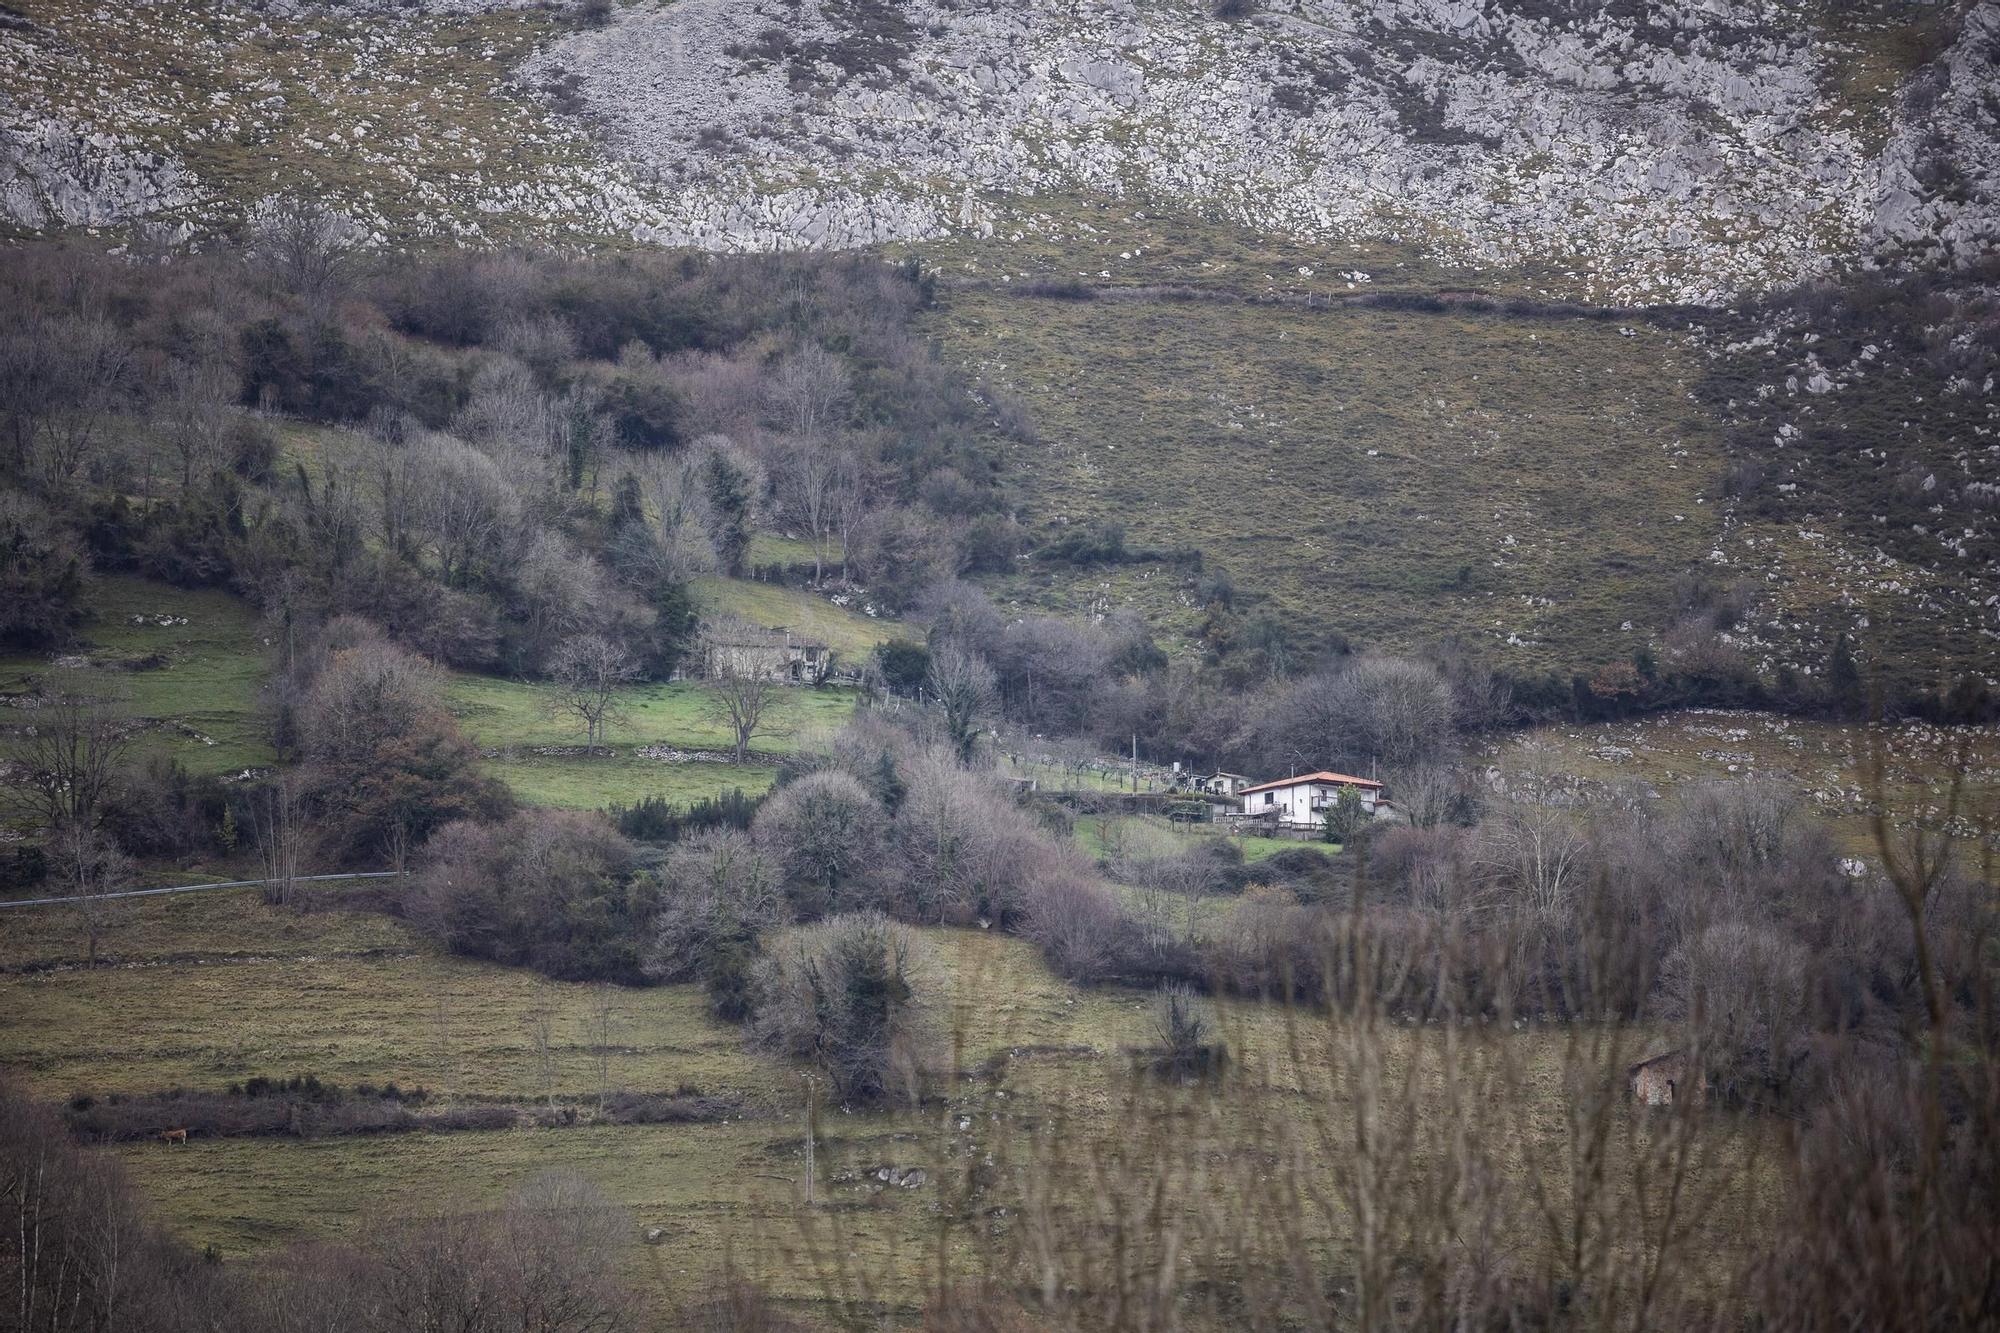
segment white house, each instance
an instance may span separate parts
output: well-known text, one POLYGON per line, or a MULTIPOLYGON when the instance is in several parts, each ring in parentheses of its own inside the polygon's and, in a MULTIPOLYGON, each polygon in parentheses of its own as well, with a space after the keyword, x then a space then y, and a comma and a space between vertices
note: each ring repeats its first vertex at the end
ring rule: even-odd
POLYGON ((1238 794, 1242 802, 1242 815, 1252 818, 1275 819, 1280 827, 1304 830, 1322 827, 1325 822, 1325 809, 1336 802, 1342 789, 1353 790, 1359 798, 1364 812, 1373 818, 1382 799, 1383 784, 1373 780, 1329 772, 1317 772, 1243 788, 1238 794))
POLYGON ((1218 772, 1199 781, 1196 786, 1206 794, 1225 797, 1236 797, 1244 788, 1250 785, 1250 778, 1245 775, 1226 772, 1218 772))

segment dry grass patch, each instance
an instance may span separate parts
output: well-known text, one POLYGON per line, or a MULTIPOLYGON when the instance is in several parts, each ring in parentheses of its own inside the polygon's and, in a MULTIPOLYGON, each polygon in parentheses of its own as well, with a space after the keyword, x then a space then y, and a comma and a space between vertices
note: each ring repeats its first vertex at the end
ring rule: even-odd
MULTIPOLYGON (((1681 336, 1587 319, 1522 319, 1457 311, 1432 315, 1353 307, 1316 310, 1206 302, 1064 301, 957 293, 937 322, 948 349, 1031 402, 1042 440, 1010 446, 1009 462, 1038 501, 1033 516, 1046 526, 1119 520, 1136 547, 1192 547, 1292 622, 1397 647, 1462 632, 1517 668, 1623 658, 1671 618, 1673 573, 1705 558, 1720 528, 1714 492, 1721 447, 1685 397, 1701 368, 1681 336)), ((1005 585, 1020 600, 1077 611, 1132 603, 1186 634, 1197 624, 1188 578, 1165 568, 1025 572, 1005 585)))

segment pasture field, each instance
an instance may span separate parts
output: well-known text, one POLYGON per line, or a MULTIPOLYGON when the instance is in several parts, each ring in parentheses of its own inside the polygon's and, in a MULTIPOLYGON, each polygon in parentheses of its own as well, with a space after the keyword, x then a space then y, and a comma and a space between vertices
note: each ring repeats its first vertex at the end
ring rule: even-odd
MULTIPOLYGON (((506 1101, 524 1110, 517 1129, 361 1137, 196 1139, 181 1149, 141 1141, 114 1148, 164 1222, 194 1245, 215 1245, 225 1262, 253 1262, 288 1244, 347 1234, 368 1217, 483 1208, 544 1170, 569 1169, 594 1182, 630 1216, 626 1272, 656 1310, 667 1311, 707 1288, 726 1259, 814 1325, 864 1306, 875 1323, 912 1324, 940 1267, 975 1276, 1021 1240, 1006 1218, 1032 1204, 1086 1247, 1102 1243, 1088 1210, 1154 1198, 1192 1220, 1232 1194, 1337 1169, 1338 1144, 1350 1141, 1359 1071, 1377 1059, 1387 1087, 1411 1089, 1412 1132, 1430 1143, 1429 1101, 1447 1075, 1478 1110, 1505 1173, 1567 1171, 1564 1069, 1580 1055, 1629 1061, 1658 1039, 1636 1031, 1383 1028, 1364 1058, 1356 1031, 1274 1007, 1226 1001, 1215 1015, 1235 1071, 1221 1083, 1180 1088, 1139 1073, 1131 1051, 1152 1041, 1149 994, 1115 989, 1078 990, 1051 974, 1026 942, 980 931, 924 930, 919 967, 943 983, 930 1061, 963 1075, 938 1081, 931 1100, 911 1110, 860 1114, 825 1105, 818 1120, 818 1204, 799 1206, 805 1118, 799 1070, 748 1045, 739 1032, 712 1019, 695 988, 619 989, 554 984, 522 972, 444 957, 389 918, 355 911, 272 908, 248 891, 122 905, 117 967, 25 970, 75 957, 62 912, 12 914, 0 952, 0 1065, 42 1097, 179 1087, 212 1090, 255 1073, 423 1086, 447 1101, 506 1101), (614 1087, 666 1092, 684 1083, 739 1099, 739 1113, 711 1123, 531 1128, 525 1113, 549 1095, 587 1107, 605 1079, 614 1087), (927 1171, 917 1188, 885 1187, 874 1173, 889 1166, 927 1171), (545 1078, 534 1033, 546 1021, 553 1074, 545 1078)), ((1727 1250, 1768 1204, 1755 1127, 1722 1125, 1695 1160, 1691 1186, 1712 1209, 1706 1251, 1727 1250)), ((1613 1153, 1645 1156, 1657 1132, 1644 1117, 1626 1117, 1613 1153)), ((1309 1241, 1338 1267, 1343 1224, 1331 1219, 1309 1241)))
POLYGON ((921 634, 891 618, 870 616, 838 605, 805 589, 747 580, 706 577, 693 580, 693 592, 705 613, 732 616, 761 627, 789 630, 802 639, 823 643, 834 650, 838 668, 860 669, 879 644, 895 639, 919 639, 921 634))
POLYGON ((1074 823, 1074 840, 1087 853, 1096 858, 1123 856, 1150 858, 1177 855, 1215 840, 1236 846, 1245 862, 1256 862, 1289 849, 1304 848, 1338 854, 1340 845, 1275 837, 1231 834, 1215 824, 1175 825, 1162 816, 1078 814, 1074 823))
MULTIPOLYGON (((263 625, 252 606, 225 591, 182 589, 144 579, 109 575, 96 581, 82 641, 69 654, 0 656, 0 696, 28 694, 54 672, 70 680, 68 686, 111 701, 138 725, 137 753, 170 755, 198 775, 236 773, 275 763, 261 697, 271 670, 263 625)), ((728 728, 707 710, 707 695, 698 684, 641 684, 622 692, 623 719, 607 736, 615 754, 591 756, 576 753, 582 736, 548 707, 550 689, 534 683, 447 672, 446 699, 467 733, 488 754, 487 765, 527 803, 590 808, 658 795, 681 804, 739 787, 753 794, 768 788, 774 777, 772 758, 838 730, 855 707, 856 693, 848 689, 786 690, 774 708, 770 727, 755 739, 752 764, 644 757, 641 748, 728 755, 733 749, 728 728)), ((893 628, 797 590, 733 580, 705 581, 704 597, 762 625, 807 624, 841 650, 864 654, 893 628)))
POLYGON ((844 550, 837 539, 830 540, 823 549, 813 540, 761 530, 753 534, 748 548, 747 563, 753 567, 772 564, 809 565, 817 557, 829 566, 839 564, 844 558, 844 550))
POLYGON ((81 631, 81 641, 69 653, 0 656, 0 694, 24 695, 52 671, 69 677, 72 689, 108 700, 139 725, 138 752, 171 755, 197 774, 228 773, 273 762, 258 698, 267 676, 266 647, 256 613, 244 601, 222 591, 181 589, 132 577, 108 576, 97 581, 91 596, 92 615, 81 631))
POLYGON ((583 753, 574 723, 549 711, 550 689, 545 685, 455 674, 446 695, 465 732, 486 752, 485 766, 527 804, 592 809, 658 795, 681 806, 737 788, 759 795, 775 781, 775 757, 836 733, 851 714, 859 697, 855 691, 837 687, 785 690, 771 711, 772 723, 753 739, 751 762, 734 764, 732 732, 711 712, 708 691, 694 683, 645 683, 620 691, 622 718, 607 729, 606 746, 594 755, 583 753))
MULTIPOLYGON (((946 351, 1028 401, 1040 439, 1008 444, 1008 466, 1034 498, 1037 522, 1055 526, 1118 519, 1136 549, 1194 548, 1285 619, 1395 650, 1460 633, 1515 669, 1594 662, 1625 656, 1672 615, 1674 573, 1702 561, 1719 535, 1720 434, 1688 398, 1706 363, 1682 334, 1583 318, 1517 318, 1453 307, 1434 314, 1352 306, 1314 308, 1113 296, 1074 301, 959 290, 935 322, 946 351)), ((1074 612, 1130 605, 1185 637, 1200 623, 1190 575, 1167 565, 1029 568, 1002 582, 1006 596, 1074 612)))
MULTIPOLYGON (((446 698, 467 736, 483 747, 580 747, 584 737, 578 724, 550 710, 551 690, 542 684, 455 673, 446 686, 446 698)), ((733 740, 728 724, 710 709, 711 693, 695 682, 647 683, 628 685, 617 694, 620 717, 607 728, 605 742, 614 747, 668 745, 690 751, 717 751, 732 748, 733 740)), ((800 742, 837 731, 852 711, 858 695, 848 688, 784 689, 767 716, 771 719, 768 735, 761 731, 752 744, 755 751, 788 752, 800 742)))
MULTIPOLYGON (((1066 764, 1002 751, 996 756, 998 772, 1010 778, 1032 778, 1040 791, 1057 793, 1080 792, 1120 793, 1133 790, 1128 772, 1118 766, 1115 759, 1094 759, 1083 765, 1066 764)), ((1157 789, 1150 779, 1150 766, 1140 780, 1147 792, 1157 789)))
POLYGON ((483 761, 485 770, 505 783, 519 801, 529 805, 588 810, 631 804, 648 797, 659 797, 681 807, 740 788, 748 796, 760 795, 775 784, 777 769, 768 763, 671 763, 631 754, 603 753, 595 755, 503 755, 483 761))
POLYGON ((1631 783, 1662 793, 1697 782, 1754 778, 1777 782, 1800 796, 1829 826, 1846 853, 1873 860, 1877 852, 1871 819, 1883 796, 1898 825, 1935 826, 1945 814, 1953 772, 1963 759, 1965 776, 1958 834, 1977 834, 1982 817, 1989 838, 2000 825, 2000 728, 1944 728, 1918 723, 1871 727, 1723 710, 1690 710, 1621 722, 1541 728, 1486 742, 1476 755, 1502 783, 1558 784, 1589 793, 1631 783), (1879 753, 1883 779, 1879 793, 1870 771, 1879 753))

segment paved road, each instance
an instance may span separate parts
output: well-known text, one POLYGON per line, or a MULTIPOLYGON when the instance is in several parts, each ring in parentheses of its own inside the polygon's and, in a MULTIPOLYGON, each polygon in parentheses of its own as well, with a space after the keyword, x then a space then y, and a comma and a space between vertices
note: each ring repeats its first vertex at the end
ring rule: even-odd
MULTIPOLYGON (((268 879, 244 880, 121 891, 100 896, 105 899, 121 899, 247 887, 258 887, 278 881, 268 879)), ((293 883, 391 878, 399 877, 403 872, 385 871, 381 872, 358 872, 295 876, 293 883)), ((32 899, 0 901, 0 910, 52 905, 65 905, 74 901, 68 897, 45 897, 32 899)))

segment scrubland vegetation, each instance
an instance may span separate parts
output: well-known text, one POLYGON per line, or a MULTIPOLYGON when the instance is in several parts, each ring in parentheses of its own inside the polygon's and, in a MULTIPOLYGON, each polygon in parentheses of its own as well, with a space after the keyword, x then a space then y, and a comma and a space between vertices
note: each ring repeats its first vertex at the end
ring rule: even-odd
MULTIPOLYGON (((450 253, 364 260, 330 213, 281 209, 235 249, 177 258, 26 248, 6 255, 0 577, 6 588, 8 883, 58 903, 0 909, 0 1292, 19 1328, 1238 1327, 1982 1327, 2000 1310, 1991 736, 1968 727, 1992 710, 1979 678, 1883 690, 1845 639, 1789 685, 1735 647, 1759 594, 1689 567, 1604 586, 1588 648, 1510 665, 1460 623, 1433 637, 1317 610, 1209 533, 1087 519, 1037 470, 1051 420, 941 358, 919 333, 941 296, 929 272, 860 258, 701 259, 450 253), (1536 718, 1598 728, 1688 701, 1769 704, 1856 721, 1837 767, 1850 825, 1769 769, 1647 786, 1504 759, 1496 782, 1469 760, 1536 718), (1202 802, 1116 791, 1111 755, 1204 772, 1379 771, 1398 818, 1343 817, 1319 844, 1217 834, 1202 802), (1174 569, 1171 616, 1010 602, 1053 570, 1174 569), (835 648, 838 684, 781 687, 709 650, 783 625, 835 648), (261 881, 251 891, 123 900, 117 890, 201 867, 261 881), (1632 648, 1612 621, 1635 588, 1672 606, 1632 648), (1892 768, 1898 713, 1942 739, 1914 774, 1892 768), (408 872, 338 888, 302 878, 338 866, 408 872)), ((1310 587, 1417 622, 1410 586, 1310 587)), ((1553 543, 1537 568, 1582 582, 1553 543)))

